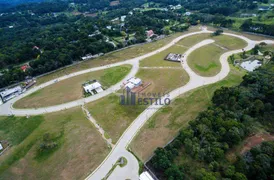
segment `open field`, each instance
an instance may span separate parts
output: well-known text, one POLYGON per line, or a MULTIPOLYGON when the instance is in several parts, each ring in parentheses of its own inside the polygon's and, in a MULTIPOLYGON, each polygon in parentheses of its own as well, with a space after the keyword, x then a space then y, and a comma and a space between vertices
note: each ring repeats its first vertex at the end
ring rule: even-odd
POLYGON ((235 37, 222 35, 213 37, 212 38, 211 34, 197 34, 199 35, 194 35, 183 39, 173 46, 164 51, 161 52, 155 55, 145 59, 140 62, 140 66, 143 67, 176 67, 180 66, 180 63, 176 62, 164 61, 165 57, 170 53, 184 54, 187 50, 189 48, 205 39, 214 39, 216 44, 217 44, 226 50, 230 50, 239 49, 245 47, 246 43, 242 40, 238 38, 235 37))
POLYGON ((143 45, 138 45, 119 51, 111 53, 95 59, 86 61, 76 65, 62 69, 50 74, 44 76, 37 79, 37 84, 40 84, 48 81, 65 75, 68 74, 82 70, 88 69, 89 68, 101 66, 117 62, 122 61, 143 55, 158 49, 169 43, 174 39, 177 37, 190 32, 199 31, 198 27, 196 26, 194 27, 189 28, 189 30, 182 33, 176 33, 169 36, 163 39, 143 45))
POLYGON ((197 89, 187 93, 172 101, 171 105, 165 107, 160 110, 148 121, 146 123, 138 134, 134 139, 130 145, 131 150, 144 162, 151 156, 156 148, 164 146, 177 135, 180 129, 187 126, 189 121, 194 119, 199 113, 204 110, 210 105, 213 94, 215 90, 223 86, 234 86, 239 84, 242 80, 242 76, 244 75, 244 71, 237 70, 233 67, 232 67, 230 74, 223 80, 217 83, 203 87, 197 89))
POLYGON ((187 61, 189 65, 192 69, 194 71, 198 74, 202 76, 213 76, 217 74, 220 70, 221 66, 220 65, 219 59, 222 54, 230 50, 233 50, 242 48, 246 46, 246 42, 238 38, 230 36, 223 35, 217 36, 212 36, 209 34, 201 34, 184 39, 178 43, 184 46, 190 45, 191 46, 203 40, 207 39, 211 39, 215 40, 214 44, 207 45, 200 48, 191 53, 187 60, 187 61))
MULTIPOLYGON (((113 94, 106 97, 100 99, 94 102, 87 104, 87 108, 91 114, 112 139, 115 144, 119 138, 125 130, 131 123, 147 106, 143 105, 130 105, 126 106, 124 105, 120 105, 120 98, 118 94, 113 94)), ((137 77, 141 78, 143 82, 151 82, 152 84, 146 89, 141 92, 152 93, 161 93, 168 92, 178 87, 182 86, 188 82, 188 77, 185 71, 178 69, 179 70, 159 69, 142 69, 138 72, 137 77), (172 82, 170 79, 172 76, 172 82)))
POLYGON ((121 105, 120 102, 120 97, 116 94, 112 94, 93 102, 85 105, 91 114, 95 119, 100 126, 105 130, 112 140, 113 143, 115 144, 118 140, 122 134, 131 123, 141 112, 145 110, 146 106, 134 105, 121 105))
POLYGON ((73 108, 68 110, 41 116, 27 118, 7 117, 0 117, 0 124, 5 123, 5 128, 0 128, 0 138, 9 140, 13 145, 4 155, 0 156, 0 179, 83 179, 99 165, 109 152, 107 145, 93 126, 85 117, 81 109, 79 108, 73 108), (52 149, 47 149, 43 151, 38 150, 42 143, 45 143, 45 134, 49 134, 50 140, 58 145, 52 149))
POLYGON ((211 34, 199 34, 197 35, 191 36, 181 40, 177 44, 188 47, 188 48, 206 39, 211 39, 215 40, 215 43, 227 49, 228 50, 233 50, 242 48, 246 46, 247 44, 246 42, 241 39, 235 37, 224 35, 215 36, 211 36, 211 34))
POLYGON ((179 67, 181 66, 180 62, 173 62, 164 60, 166 56, 170 53, 180 54, 184 54, 184 53, 187 49, 188 48, 179 45, 175 45, 157 54, 147 58, 141 61, 140 62, 140 66, 143 67, 179 67))
POLYGON ((82 84, 89 80, 98 80, 102 85, 105 89, 117 83, 123 79, 130 71, 131 67, 130 65, 123 65, 125 66, 114 67, 109 69, 91 72, 77 76, 61 81, 49 86, 35 92, 23 98, 15 103, 14 106, 16 108, 33 108, 50 106, 64 103, 79 99, 84 97, 83 92, 82 84))
POLYGON ((191 69, 196 73, 202 76, 213 76, 217 74, 221 69, 221 65, 219 59, 221 55, 222 54, 226 51, 225 50, 213 44, 210 44, 197 49, 191 53, 187 60, 187 62, 191 69))
POLYGON ((181 69, 140 69, 136 76, 136 77, 140 78, 144 82, 151 82, 152 84, 142 92, 149 93, 149 92, 154 93, 160 93, 169 92, 175 89, 184 85, 189 81, 189 77, 185 70, 181 69))

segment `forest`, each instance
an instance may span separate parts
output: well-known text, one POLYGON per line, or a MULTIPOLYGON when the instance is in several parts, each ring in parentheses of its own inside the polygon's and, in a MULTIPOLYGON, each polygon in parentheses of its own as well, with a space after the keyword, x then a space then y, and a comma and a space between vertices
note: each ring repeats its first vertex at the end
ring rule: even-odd
POLYGON ((256 179, 264 180, 273 179, 274 175, 274 142, 266 142, 254 147, 249 151, 243 154, 237 154, 236 160, 230 161, 227 157, 227 153, 249 136, 258 133, 259 129, 272 133, 274 132, 274 62, 272 58, 272 62, 266 66, 259 69, 244 76, 243 81, 239 86, 228 88, 224 87, 216 91, 212 99, 212 105, 205 111, 200 113, 197 118, 189 123, 189 127, 181 130, 179 136, 172 142, 164 148, 158 148, 155 152, 154 156, 149 163, 159 176, 165 179, 173 180, 184 179, 196 179, 209 180, 228 178, 233 180, 256 179), (189 160, 178 164, 180 158, 189 160))
MULTIPOLYGON (((168 35, 175 32, 181 32, 187 30, 191 25, 206 24, 210 24, 219 27, 231 28, 235 22, 235 20, 226 16, 241 10, 251 10, 258 7, 250 0, 239 1, 235 0, 215 0, 211 1, 197 0, 186 1, 176 0, 122 0, 116 5, 111 5, 111 0, 81 0, 55 1, 48 0, 38 3, 34 3, 20 4, 16 6, 0 9, 0 88, 2 88, 19 82, 30 76, 32 77, 46 73, 82 60, 81 57, 90 54, 106 53, 134 44, 146 42, 147 38, 146 33, 147 30, 153 30, 156 35, 168 35), (24 73, 19 67, 27 63, 29 67, 24 73), (170 5, 177 5, 182 4, 182 8, 176 9, 170 8, 170 5), (184 13, 189 10, 195 12, 188 16, 184 13), (145 8, 144 5, 150 3, 155 4, 151 7, 145 8), (121 16, 127 16, 124 22, 119 21, 121 16), (117 39, 121 39, 113 44, 108 42, 117 39), (114 20, 118 18, 118 22, 114 20)), ((248 19, 240 26, 240 30, 265 34, 270 35, 274 35, 274 27, 270 24, 254 22, 248 19)), ((266 3, 268 0, 260 0, 256 2, 266 3)))

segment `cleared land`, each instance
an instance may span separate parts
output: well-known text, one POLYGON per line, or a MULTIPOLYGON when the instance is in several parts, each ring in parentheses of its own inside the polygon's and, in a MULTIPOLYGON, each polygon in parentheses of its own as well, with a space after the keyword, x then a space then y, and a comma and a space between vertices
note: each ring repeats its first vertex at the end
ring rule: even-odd
MULTIPOLYGON (((223 35, 212 37, 211 34, 199 34, 197 35, 190 36, 186 38, 185 38, 180 41, 175 45, 171 47, 166 50, 159 53, 155 55, 145 59, 140 62, 140 66, 143 67, 179 67, 180 63, 176 62, 164 61, 165 58, 169 53, 184 54, 189 48, 205 39, 214 39, 217 45, 219 45, 221 50, 223 50, 223 52, 230 50, 239 49, 245 47, 246 43, 242 40, 241 39, 230 36, 223 35)), ((213 64, 212 62, 211 64, 207 65, 210 70, 210 67, 214 67, 218 68, 218 63, 213 64)), ((202 70, 207 71, 207 67, 200 66, 201 71, 202 70)), ((210 76, 213 73, 209 73, 210 76)), ((220 53, 222 54, 220 51, 217 55, 220 53)), ((209 53, 213 53, 215 52, 211 52, 209 53)), ((200 55, 203 56, 203 54, 200 55)), ((207 63, 206 61, 205 64, 207 63)))
POLYGON ((187 126, 189 121, 194 119, 199 113, 204 110, 210 105, 213 94, 215 90, 223 86, 234 86, 238 84, 242 81, 242 76, 244 75, 244 71, 237 70, 233 67, 232 67, 230 74, 223 80, 217 83, 194 90, 183 95, 173 101, 170 105, 165 107, 160 110, 151 118, 146 123, 138 134, 134 139, 130 145, 131 150, 144 162, 152 155, 154 151, 157 147, 161 147, 165 145, 177 135, 180 129, 187 126))
POLYGON ((187 48, 183 46, 177 45, 175 45, 157 54, 147 58, 141 61, 140 62, 140 66, 143 67, 179 67, 182 65, 178 62, 173 62, 164 60, 165 58, 169 53, 182 54, 187 50, 187 48))
POLYGON ((13 146, 4 155, 0 156, 0 179, 83 179, 99 165, 107 155, 109 152, 107 145, 93 126, 85 117, 81 109, 79 108, 72 108, 72 109, 42 116, 30 117, 29 119, 16 117, 0 117, 0 139, 8 140, 13 146), (44 142, 43 138, 47 132, 48 133, 51 141, 58 144, 55 148, 42 151, 38 150, 44 142))
MULTIPOLYGON (((94 102, 87 104, 87 108, 91 114, 112 139, 115 144, 122 134, 131 123, 141 112, 145 110, 146 106, 142 105, 132 105, 126 106, 120 105, 120 98, 118 94, 113 94, 106 97, 100 99, 94 102)), ((167 69, 145 70, 143 69, 138 72, 137 77, 139 77, 145 82, 150 82, 153 84, 143 91, 141 92, 147 92, 161 93, 170 91, 187 83, 189 78, 184 70, 171 70, 167 69)))
POLYGON ((23 98, 15 103, 14 106, 16 108, 33 108, 50 106, 64 103, 79 99, 84 97, 83 92, 82 84, 89 80, 98 80, 102 85, 105 89, 117 83, 123 79, 130 71, 131 67, 130 65, 123 65, 125 66, 114 67, 109 69, 92 72, 77 76, 61 81, 49 86, 35 92, 23 98))
POLYGON ((199 31, 198 27, 192 27, 188 29, 190 30, 180 33, 173 34, 163 39, 150 43, 143 45, 138 45, 119 51, 111 53, 95 59, 86 61, 57 71, 53 73, 44 76, 37 79, 37 84, 40 84, 48 81, 65 75, 68 74, 82 70, 88 69, 89 68, 101 66, 117 62, 122 61, 143 55, 158 49, 169 43, 174 39, 177 37, 190 32, 199 31))
POLYGON ((190 37, 192 39, 186 39, 181 42, 180 42, 183 46, 192 42, 198 42, 202 40, 209 39, 213 39, 216 41, 212 44, 207 45, 195 50, 195 51, 191 53, 187 60, 187 61, 189 65, 192 69, 193 71, 202 76, 212 76, 217 75, 221 68, 221 65, 219 59, 221 55, 225 52, 232 50, 243 48, 246 46, 246 42, 238 38, 237 38, 230 36, 223 35, 211 37, 210 33, 206 35, 204 34, 196 36, 190 37))
POLYGON ((213 44, 210 44, 197 49, 191 53, 187 60, 187 62, 191 69, 198 74, 202 76, 213 76, 217 74, 221 69, 221 65, 219 59, 221 55, 222 54, 226 51, 225 50, 213 44))

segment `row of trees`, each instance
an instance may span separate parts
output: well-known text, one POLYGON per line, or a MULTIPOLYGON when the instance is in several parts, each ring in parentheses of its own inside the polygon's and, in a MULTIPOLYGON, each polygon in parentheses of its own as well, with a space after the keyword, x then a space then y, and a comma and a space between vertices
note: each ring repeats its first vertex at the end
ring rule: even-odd
POLYGON ((251 20, 253 19, 249 19, 245 21, 241 26, 241 28, 242 30, 252 32, 264 34, 272 36, 274 36, 274 24, 268 24, 256 23, 251 20))
MULTIPOLYGON (((268 146, 263 148, 272 153, 267 157, 264 155, 252 154, 255 161, 247 162, 239 171, 238 165, 232 164, 227 160, 225 154, 235 146, 242 142, 244 138, 251 134, 256 132, 258 124, 262 124, 267 131, 274 131, 274 72, 272 68, 274 67, 274 61, 269 66, 260 69, 245 76, 240 86, 228 88, 224 87, 216 91, 212 100, 213 105, 208 108, 208 110, 201 112, 197 118, 189 123, 189 127, 182 130, 177 138, 165 148, 159 148, 155 151, 155 155, 151 161, 153 168, 160 172, 168 179, 184 179, 184 176, 189 176, 195 179, 210 179, 229 178, 235 180, 254 179, 271 179, 273 172, 269 169, 273 168, 273 159, 270 158, 274 151, 273 146, 272 149, 268 146), (188 156, 194 162, 202 164, 201 166, 191 167, 189 163, 179 164, 174 160, 179 158, 178 155, 183 153, 183 156, 188 156), (257 165, 262 168, 256 169, 257 165)), ((239 161, 242 161, 240 157, 239 161)))

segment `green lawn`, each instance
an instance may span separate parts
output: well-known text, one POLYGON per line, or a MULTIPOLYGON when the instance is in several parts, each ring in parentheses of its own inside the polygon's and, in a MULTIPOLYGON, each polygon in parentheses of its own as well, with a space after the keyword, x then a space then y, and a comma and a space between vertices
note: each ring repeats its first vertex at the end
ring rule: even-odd
POLYGON ((140 62, 140 66, 143 67, 179 67, 181 66, 180 62, 172 62, 164 60, 166 56, 170 53, 183 54, 187 49, 188 48, 177 45, 175 45, 159 53, 145 59, 140 62))
MULTIPOLYGON (((141 67, 161 67, 159 66, 166 67, 179 67, 181 63, 166 61, 164 60, 166 56, 170 53, 185 54, 183 53, 187 51, 187 49, 200 42, 206 39, 214 39, 216 43, 217 44, 223 47, 224 49, 229 50, 239 49, 244 47, 246 46, 246 42, 238 38, 230 36, 223 35, 217 36, 212 37, 211 34, 197 34, 199 35, 195 35, 187 37, 178 42, 177 44, 171 47, 166 50, 159 53, 153 56, 147 58, 141 61, 140 64, 141 67)), ((213 64, 213 63, 208 65, 208 68, 217 68, 217 64, 213 64)), ((203 71, 207 71, 208 69, 204 67, 200 66, 196 67, 203 71)))
POLYGON ((96 120, 101 127, 106 131, 114 143, 116 143, 122 134, 131 123, 141 112, 145 110, 146 106, 136 105, 121 105, 120 103, 120 99, 119 95, 113 94, 112 94, 108 96, 100 99, 94 102, 87 104, 87 108, 91 114, 96 120))
POLYGON ((73 77, 56 83, 37 91, 30 95, 23 98, 15 103, 14 106, 16 108, 33 108, 50 106, 64 103, 76 100, 84 97, 83 91, 82 84, 89 80, 96 80, 100 82, 105 89, 106 89, 122 80, 131 70, 131 65, 122 65, 124 66, 114 67, 109 69, 92 72, 73 77))
POLYGON ((221 66, 219 58, 224 52, 226 51, 221 48, 213 44, 210 44, 197 49, 190 54, 187 60, 187 62, 191 69, 198 74, 202 76, 213 76, 217 74, 221 70, 221 66))
POLYGON ((90 122, 86 119, 84 114, 80 108, 73 108, 68 110, 39 116, 30 117, 29 119, 16 117, 0 117, 0 140, 8 140, 13 146, 0 157, 0 179, 79 179, 83 179, 97 167, 109 153, 109 149, 106 143, 90 122), (43 138, 45 134, 49 134, 50 140, 58 145, 52 149, 48 149, 43 151, 39 150, 40 146, 44 141, 43 138))
POLYGON ((224 86, 234 86, 239 84, 242 80, 242 76, 244 75, 244 71, 231 67, 232 69, 228 76, 223 80, 217 83, 196 89, 189 92, 179 97, 172 101, 171 105, 165 107, 161 109, 151 118, 146 123, 142 128, 138 134, 134 139, 130 145, 131 150, 144 162, 153 154, 154 150, 158 147, 162 147, 177 135, 178 131, 182 128, 187 126, 190 120, 194 120, 199 113, 207 108, 211 103, 211 99, 215 90, 220 88, 224 86))

